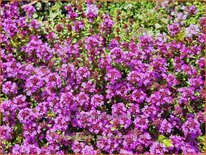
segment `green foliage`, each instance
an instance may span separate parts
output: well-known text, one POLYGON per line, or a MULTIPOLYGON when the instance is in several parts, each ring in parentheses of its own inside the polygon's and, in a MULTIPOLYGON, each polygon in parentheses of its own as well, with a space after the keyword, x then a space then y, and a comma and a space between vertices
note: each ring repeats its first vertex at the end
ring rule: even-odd
POLYGON ((206 140, 205 142, 206 139, 205 134, 204 136, 200 136, 196 139, 201 143, 199 143, 199 147, 201 150, 201 152, 205 152, 206 150, 206 140))
POLYGON ((167 147, 172 147, 173 145, 172 146, 172 141, 163 135, 159 135, 158 140, 159 142, 163 144, 167 147))
MULTIPOLYGON (((37 2, 35 5, 37 11, 34 15, 35 18, 39 20, 40 23, 48 28, 41 31, 49 31, 47 30, 55 32, 59 39, 64 38, 71 37, 77 39, 73 39, 73 43, 76 43, 83 36, 87 36, 91 35, 90 28, 94 29, 94 33, 98 32, 100 23, 102 22, 103 18, 100 17, 100 15, 109 14, 112 18, 115 23, 113 31, 108 38, 113 38, 120 35, 121 41, 128 41, 132 38, 138 39, 138 36, 144 35, 146 33, 149 35, 155 36, 160 33, 164 33, 168 34, 168 30, 167 27, 175 17, 170 15, 169 9, 161 8, 155 8, 157 2, 137 1, 139 2, 98 2, 98 4, 103 4, 99 12, 99 15, 92 24, 85 19, 84 18, 85 27, 78 36, 74 31, 65 30, 60 33, 55 30, 56 24, 63 24, 65 28, 69 24, 73 25, 73 22, 69 20, 67 16, 67 12, 64 7, 69 4, 74 4, 74 1, 68 2, 46 2, 37 2), (118 34, 115 30, 119 29, 123 30, 126 23, 128 26, 128 32, 122 31, 118 34), (121 17, 121 21, 116 20, 118 16, 121 17), (66 21, 62 21, 63 18, 66 21), (134 22, 129 22, 132 20, 134 22)), ((203 3, 195 1, 196 2, 179 2, 173 3, 173 6, 179 5, 180 7, 186 4, 188 6, 195 5, 199 10, 196 16, 190 16, 184 21, 186 26, 187 25, 198 23, 198 21, 202 14, 204 14, 205 9, 203 3)), ((185 34, 184 29, 180 33, 170 39, 174 39, 180 41, 184 38, 185 34)), ((76 6, 81 5, 84 12, 86 9, 86 3, 76 2, 76 6)), ((78 20, 82 20, 80 11, 75 11, 79 14, 78 20)))

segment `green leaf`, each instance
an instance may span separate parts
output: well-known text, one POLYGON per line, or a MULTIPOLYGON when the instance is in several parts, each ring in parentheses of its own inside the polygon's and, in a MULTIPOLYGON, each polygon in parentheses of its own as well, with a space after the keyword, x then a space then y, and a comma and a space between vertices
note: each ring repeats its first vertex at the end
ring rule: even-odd
POLYGON ((163 135, 159 135, 158 140, 160 142, 162 142, 165 138, 165 136, 163 135))
POLYGON ((147 34, 153 36, 154 34, 155 33, 151 30, 149 30, 148 29, 147 34))
POLYGON ((17 126, 14 127, 14 131, 20 134, 21 133, 23 132, 23 125, 19 123, 15 125, 17 126))
POLYGON ((128 10, 126 9, 131 9, 133 5, 132 4, 128 4, 124 6, 124 9, 128 10))
POLYGON ((67 136, 68 140, 70 140, 74 137, 71 136, 67 136))
POLYGON ((155 24, 155 28, 158 28, 156 29, 161 28, 161 25, 157 23, 155 24))
POLYGON ((163 135, 159 135, 158 140, 159 142, 163 144, 167 147, 169 147, 173 146, 171 140, 166 137, 163 135))
POLYGON ((171 140, 169 139, 164 139, 162 143, 167 147, 172 147, 173 146, 171 140))
POLYGON ((115 131, 116 129, 117 128, 113 127, 112 126, 111 131, 115 131))
POLYGON ((164 18, 162 18, 161 21, 166 24, 168 23, 168 19, 164 18))
POLYGON ((39 2, 37 2, 36 5, 37 10, 41 10, 42 6, 43 5, 39 2))
POLYGON ((142 20, 143 18, 144 17, 140 14, 138 14, 137 17, 142 20))
POLYGON ((74 37, 72 40, 72 43, 76 43, 77 41, 76 37, 75 39, 74 37))
POLYGON ((33 18, 38 18, 38 14, 36 13, 34 13, 33 16, 33 18))
POLYGON ((184 39, 185 35, 185 30, 183 28, 175 37, 175 39, 179 41, 183 39, 184 39))

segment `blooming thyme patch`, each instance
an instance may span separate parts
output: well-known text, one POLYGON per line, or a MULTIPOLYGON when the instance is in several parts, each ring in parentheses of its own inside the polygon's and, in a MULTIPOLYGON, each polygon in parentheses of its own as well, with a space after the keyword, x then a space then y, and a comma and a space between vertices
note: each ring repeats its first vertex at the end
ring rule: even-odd
POLYGON ((1 99, 0 110, 1 114, 0 137, 0 153, 27 154, 65 154, 70 153, 89 154, 112 153, 129 154, 197 154, 205 151, 205 116, 204 109, 205 101, 204 97, 205 63, 204 57, 205 51, 205 34, 206 22, 204 2, 183 2, 165 1, 161 3, 156 2, 96 2, 92 0, 81 2, 74 1, 68 2, 2 2, 1 7, 1 77, 1 99))

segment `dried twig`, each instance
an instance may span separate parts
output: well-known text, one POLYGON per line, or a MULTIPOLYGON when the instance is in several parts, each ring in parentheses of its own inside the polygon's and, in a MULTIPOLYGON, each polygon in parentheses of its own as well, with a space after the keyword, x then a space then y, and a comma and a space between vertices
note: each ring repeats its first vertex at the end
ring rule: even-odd
POLYGON ((24 7, 30 6, 36 3, 37 2, 39 2, 35 0, 35 1, 29 3, 22 6, 20 7, 22 8, 26 8, 24 7))

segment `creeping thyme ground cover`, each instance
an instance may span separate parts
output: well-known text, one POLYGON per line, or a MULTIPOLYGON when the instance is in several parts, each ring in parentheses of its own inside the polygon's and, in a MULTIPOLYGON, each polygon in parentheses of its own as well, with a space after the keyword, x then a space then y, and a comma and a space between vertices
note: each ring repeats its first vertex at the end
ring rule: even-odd
POLYGON ((204 95, 205 63, 204 57, 205 49, 205 36, 204 31, 206 27, 205 2, 183 2, 165 1, 160 3, 156 2, 97 2, 91 1, 77 2, 38 2, 31 4, 24 2, 2 2, 1 7, 1 79, 1 100, 0 109, 1 115, 0 138, 0 153, 27 154, 64 154, 69 153, 92 154, 104 153, 137 154, 160 154, 173 153, 196 154, 205 151, 204 138, 205 140, 204 95))

